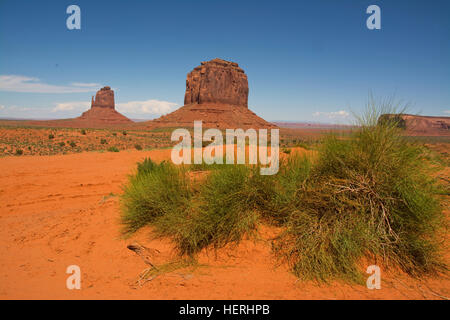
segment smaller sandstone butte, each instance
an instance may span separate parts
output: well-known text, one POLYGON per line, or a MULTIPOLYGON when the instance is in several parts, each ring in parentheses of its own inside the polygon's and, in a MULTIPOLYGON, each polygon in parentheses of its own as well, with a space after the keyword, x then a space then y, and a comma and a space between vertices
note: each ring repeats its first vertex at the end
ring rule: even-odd
POLYGON ((189 73, 188 73, 186 82, 185 105, 177 110, 171 113, 146 123, 149 128, 164 127, 193 127, 194 121, 198 120, 203 122, 203 127, 226 129, 231 129, 240 128, 245 129, 252 128, 256 129, 261 128, 275 128, 275 125, 264 120, 248 109, 248 96, 249 90, 247 77, 242 69, 235 63, 216 58, 210 61, 204 62, 189 73))
POLYGON ((94 101, 94 97, 92 97, 91 106, 91 108, 96 107, 115 109, 114 95, 114 91, 108 86, 106 86, 97 91, 94 101))
POLYGON ((110 87, 106 86, 96 92, 95 101, 92 96, 91 107, 88 111, 83 113, 80 117, 74 120, 79 120, 83 124, 89 126, 116 125, 126 124, 134 122, 132 121, 115 110, 114 92, 110 87))
POLYGON ((405 129, 405 133, 408 135, 417 136, 450 136, 450 117, 421 116, 416 115, 404 114, 385 114, 381 115, 378 121, 380 122, 392 120, 398 122, 398 126, 403 129, 405 129))
POLYGON ((244 107, 248 108, 248 82, 247 77, 243 70, 239 67, 237 63, 231 62, 216 58, 210 61, 204 62, 187 75, 186 86, 186 90, 184 102, 185 105, 197 103, 197 104, 216 103, 226 104, 244 107))

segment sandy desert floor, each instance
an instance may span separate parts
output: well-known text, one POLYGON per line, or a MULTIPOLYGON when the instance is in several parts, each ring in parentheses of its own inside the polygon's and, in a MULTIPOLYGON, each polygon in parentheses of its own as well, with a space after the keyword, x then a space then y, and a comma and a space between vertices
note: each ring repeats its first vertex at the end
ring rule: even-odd
POLYGON ((136 162, 148 156, 157 161, 170 158, 170 149, 147 151, 122 151, 118 153, 103 153, 91 152, 65 155, 8 157, 0 158, 0 299, 278 299, 444 299, 450 296, 450 278, 446 276, 424 279, 413 279, 400 273, 382 272, 381 290, 368 290, 365 286, 344 284, 340 282, 321 284, 300 281, 288 271, 286 266, 278 264, 271 252, 270 238, 275 232, 266 227, 261 228, 258 240, 245 240, 237 247, 229 247, 216 252, 204 252, 199 256, 199 267, 182 269, 161 275, 140 287, 134 286, 139 274, 146 266, 142 259, 127 249, 127 245, 135 241, 160 251, 160 261, 169 261, 174 258, 170 241, 151 239, 151 228, 145 228, 127 240, 121 236, 119 197, 122 185, 135 168, 136 162), (80 265, 82 275, 81 290, 67 290, 66 285, 66 268, 70 265, 80 265))

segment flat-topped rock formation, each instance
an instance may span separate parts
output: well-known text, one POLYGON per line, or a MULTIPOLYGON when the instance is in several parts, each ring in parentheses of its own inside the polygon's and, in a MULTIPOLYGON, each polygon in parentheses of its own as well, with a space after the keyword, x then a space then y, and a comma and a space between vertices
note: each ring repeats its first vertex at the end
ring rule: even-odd
POLYGON ((248 94, 249 90, 247 76, 237 63, 231 62, 216 58, 210 61, 203 62, 187 75, 185 98, 185 105, 177 110, 171 113, 154 120, 145 123, 149 128, 162 127, 192 127, 195 120, 202 120, 204 127, 227 129, 240 128, 274 128, 276 126, 257 116, 255 113, 248 109, 248 94))
POLYGON ((247 77, 243 70, 239 67, 237 63, 231 62, 216 58, 210 61, 205 62, 201 62, 201 65, 197 67, 187 75, 186 86, 186 90, 184 102, 185 105, 192 104, 219 103, 245 107, 248 108, 248 82, 247 77))
POLYGON ((109 87, 107 86, 96 92, 95 100, 93 96, 91 103, 91 108, 87 111, 83 113, 80 117, 75 119, 82 122, 86 125, 93 126, 110 125, 108 124, 116 125, 132 123, 134 122, 132 121, 115 110, 114 91, 109 87))
POLYGON ((405 129, 406 134, 410 135, 423 136, 450 136, 450 117, 421 116, 416 115, 404 114, 385 114, 379 117, 379 121, 385 121, 391 118, 398 122, 398 126, 403 129, 405 129))

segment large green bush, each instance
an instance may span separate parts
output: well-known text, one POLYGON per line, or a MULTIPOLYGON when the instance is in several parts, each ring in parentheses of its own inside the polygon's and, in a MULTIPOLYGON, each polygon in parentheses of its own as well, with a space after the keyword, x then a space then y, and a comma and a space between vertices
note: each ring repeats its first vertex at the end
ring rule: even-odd
POLYGON ((176 166, 165 162, 157 164, 148 159, 138 165, 138 171, 124 188, 122 218, 128 232, 133 232, 147 224, 153 225, 157 235, 171 237, 180 254, 192 256, 206 247, 219 248, 229 243, 237 243, 246 235, 252 235, 260 222, 280 226, 282 231, 273 244, 274 251, 278 257, 286 259, 295 274, 303 279, 319 279, 342 278, 357 282, 362 280, 361 260, 369 261, 373 264, 396 266, 413 275, 435 272, 444 268, 439 255, 439 242, 440 228, 444 223, 438 199, 435 182, 431 177, 427 152, 403 137, 397 124, 392 121, 378 122, 379 112, 370 108, 357 129, 344 137, 328 136, 313 158, 292 154, 280 163, 280 171, 274 176, 260 176, 258 166, 236 165, 214 165, 204 179, 190 179, 199 170, 206 170, 208 166, 176 166))

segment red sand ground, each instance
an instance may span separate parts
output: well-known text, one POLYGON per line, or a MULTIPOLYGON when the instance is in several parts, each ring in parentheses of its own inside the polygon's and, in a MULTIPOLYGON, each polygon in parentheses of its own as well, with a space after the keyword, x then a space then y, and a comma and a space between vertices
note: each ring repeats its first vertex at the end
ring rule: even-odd
POLYGON ((119 153, 84 153, 67 155, 10 157, 0 158, 0 299, 129 299, 366 299, 440 299, 450 296, 450 279, 446 276, 422 280, 415 280, 403 274, 382 273, 382 290, 369 290, 364 286, 343 284, 339 282, 319 285, 309 282, 298 281, 283 265, 278 267, 270 248, 270 239, 275 230, 261 228, 259 241, 244 240, 237 248, 227 248, 219 251, 217 256, 212 252, 200 254, 199 261, 205 266, 192 270, 180 270, 160 276, 137 289, 133 285, 139 273, 147 267, 138 256, 125 247, 136 239, 146 246, 160 250, 162 259, 170 260, 172 247, 168 241, 150 240, 151 228, 146 228, 128 240, 120 236, 119 201, 116 195, 121 193, 121 186, 126 180, 127 175, 133 172, 136 162, 148 156, 157 161, 169 158, 170 150, 145 151, 123 151, 119 153), (67 290, 66 285, 66 267, 73 264, 79 265, 82 273, 81 290, 67 290))

